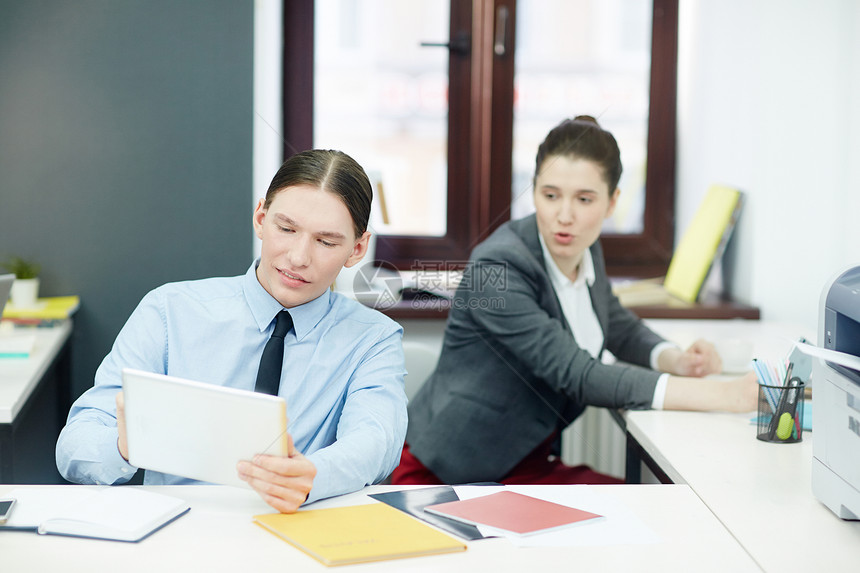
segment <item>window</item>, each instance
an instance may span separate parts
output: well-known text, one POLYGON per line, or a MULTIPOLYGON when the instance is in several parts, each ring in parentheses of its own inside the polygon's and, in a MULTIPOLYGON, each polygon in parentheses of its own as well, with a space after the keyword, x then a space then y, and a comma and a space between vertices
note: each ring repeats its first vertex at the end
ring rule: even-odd
POLYGON ((390 223, 378 227, 377 258, 407 269, 417 260, 464 261, 473 247, 506 220, 530 210, 515 200, 527 195, 537 142, 562 117, 583 113, 598 115, 604 110, 574 109, 557 118, 564 105, 545 117, 529 120, 529 103, 535 104, 536 90, 562 85, 563 97, 591 89, 587 75, 603 80, 601 92, 581 101, 611 103, 604 125, 618 136, 631 189, 622 189, 623 197, 634 197, 644 181, 644 195, 630 207, 634 215, 605 229, 602 242, 611 275, 658 276, 664 273, 672 252, 674 227, 675 104, 678 0, 654 0, 652 13, 643 12, 640 0, 542 2, 544 13, 535 12, 535 4, 510 0, 425 0, 405 3, 397 0, 292 0, 284 4, 284 137, 296 150, 317 146, 341 148, 354 155, 384 187, 390 223), (578 58, 567 59, 564 44, 555 62, 540 55, 553 45, 533 42, 537 38, 577 43, 578 58), (541 34, 541 22, 555 15, 557 34, 541 34), (419 47, 421 41, 449 44, 445 47, 419 47), (650 59, 645 48, 650 40, 650 59))
POLYGON ((385 194, 386 222, 374 221, 374 232, 389 235, 443 237, 447 234, 448 51, 444 49, 420 46, 420 38, 448 38, 449 0, 341 0, 317 2, 315 11, 314 86, 314 147, 346 149, 381 186, 385 194))
POLYGON ((561 119, 584 113, 595 116, 603 127, 614 134, 621 149, 624 168, 619 186, 622 190, 616 209, 604 225, 603 233, 637 234, 643 230, 643 222, 647 149, 652 16, 651 3, 640 0, 543 0, 528 4, 528 11, 518 11, 514 87, 512 218, 519 218, 534 211, 532 185, 536 150, 546 135, 561 119))

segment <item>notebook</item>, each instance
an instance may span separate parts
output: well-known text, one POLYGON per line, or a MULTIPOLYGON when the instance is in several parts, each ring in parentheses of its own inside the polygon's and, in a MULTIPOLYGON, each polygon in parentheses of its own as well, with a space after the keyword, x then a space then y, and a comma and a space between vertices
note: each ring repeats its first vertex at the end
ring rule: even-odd
POLYGON ((738 220, 743 204, 743 195, 741 191, 720 185, 710 187, 703 201, 675 249, 665 277, 621 282, 615 282, 611 288, 623 306, 628 307, 659 305, 689 305, 697 301, 714 266, 719 263, 738 220))
POLYGON ((241 460, 249 460, 256 454, 288 455, 286 403, 280 397, 125 368, 122 373, 129 456, 129 461, 133 466, 212 483, 245 487, 251 487, 237 476, 236 464, 241 460))
POLYGON ((497 493, 465 500, 449 502, 426 507, 425 511, 465 523, 488 526, 515 535, 528 535, 547 532, 564 527, 597 521, 604 516, 510 491, 503 491, 497 493))
POLYGON ((453 487, 448 485, 430 487, 392 491, 368 495, 375 499, 441 529, 466 540, 473 540, 485 538, 476 527, 425 512, 426 506, 460 500, 453 487))
POLYGON ((371 504, 300 511, 292 514, 263 514, 254 516, 255 523, 305 552, 327 566, 375 561, 461 551, 467 550, 464 543, 384 503, 371 504))
POLYGON ((723 253, 739 216, 743 201, 740 190, 718 185, 710 187, 703 201, 690 224, 682 236, 672 257, 663 285, 668 293, 687 302, 695 302, 714 262, 719 260, 723 253))
POLYGON ((113 486, 102 488, 76 486, 34 487, 25 487, 13 490, 8 496, 17 499, 17 505, 10 519, 0 529, 28 530, 44 534, 84 537, 131 542, 138 542, 189 511, 189 505, 182 499, 130 486, 113 486))

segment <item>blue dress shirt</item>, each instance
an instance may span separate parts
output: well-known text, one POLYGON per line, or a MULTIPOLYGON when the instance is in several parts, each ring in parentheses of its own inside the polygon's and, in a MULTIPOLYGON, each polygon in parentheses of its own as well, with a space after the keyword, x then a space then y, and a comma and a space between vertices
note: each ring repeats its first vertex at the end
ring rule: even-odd
MULTIPOLYGON (((307 502, 356 490, 385 478, 398 465, 407 425, 401 326, 380 313, 328 290, 317 299, 289 310, 295 326, 287 333, 279 395, 286 400, 289 429, 297 448, 316 466, 317 473, 307 502)), ((253 391, 261 353, 274 328, 274 316, 283 308, 256 279, 256 261, 243 276, 172 283, 148 292, 125 324, 109 353, 96 372, 95 385, 76 400, 58 440, 56 454, 58 469, 68 481, 92 484, 114 484, 127 482, 137 470, 122 458, 117 449, 115 396, 121 388, 121 369, 127 367, 253 391)), ((190 479, 146 470, 144 483, 152 485, 198 483, 190 479)))

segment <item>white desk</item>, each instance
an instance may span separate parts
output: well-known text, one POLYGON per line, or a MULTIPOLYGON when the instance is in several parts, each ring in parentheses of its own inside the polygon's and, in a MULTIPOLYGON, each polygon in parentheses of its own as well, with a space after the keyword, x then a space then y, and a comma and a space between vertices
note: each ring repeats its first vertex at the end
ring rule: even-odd
POLYGON ((24 329, 16 329, 16 336, 28 332, 35 333, 36 339, 31 355, 25 359, 0 359, 0 424, 11 424, 28 400, 49 367, 69 338, 72 330, 72 320, 67 320, 54 327, 24 329))
MULTIPOLYGON (((43 536, 30 532, 0 531, 0 553, 3 571, 61 571, 65 573, 103 571, 229 571, 287 571, 291 573, 331 570, 252 522, 253 514, 272 512, 253 491, 221 486, 149 486, 155 490, 186 499, 192 507, 190 512, 137 544, 55 536, 43 536)), ((634 513, 663 540, 659 543, 587 547, 517 548, 504 539, 488 539, 470 542, 465 552, 344 566, 343 571, 520 572, 529 571, 688 571, 759 571, 757 566, 687 486, 593 486, 593 492, 613 497, 634 513)), ((370 500, 363 494, 399 488, 392 486, 376 486, 352 495, 325 501, 311 507, 370 500)), ((0 495, 20 486, 2 485, 0 495)))
MULTIPOLYGON (((812 438, 808 433, 798 444, 768 444, 756 439, 756 427, 749 422, 755 413, 741 414, 640 411, 625 413, 628 437, 636 442, 675 484, 688 484, 764 570, 770 572, 807 571, 860 571, 860 522, 844 522, 818 502, 811 490, 812 438)), ((710 338, 733 335, 754 340, 760 357, 778 360, 789 350, 791 342, 802 334, 813 340, 812 335, 784 325, 742 321, 711 324, 706 320, 678 324, 673 321, 650 321, 651 326, 660 333, 683 344, 685 333, 696 332, 710 338)))
MULTIPOLYGON (((66 320, 53 327, 31 328, 36 337, 31 355, 25 359, 0 359, 0 483, 63 483, 54 463, 54 446, 70 407, 70 337, 72 330, 72 320, 66 320)), ((17 329, 16 335, 25 331, 17 329)))

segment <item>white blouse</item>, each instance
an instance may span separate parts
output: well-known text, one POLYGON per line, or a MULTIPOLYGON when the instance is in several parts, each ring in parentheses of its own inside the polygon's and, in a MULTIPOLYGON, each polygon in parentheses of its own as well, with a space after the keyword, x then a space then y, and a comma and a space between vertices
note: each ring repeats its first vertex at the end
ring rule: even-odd
MULTIPOLYGON (((580 347, 586 350, 596 359, 601 359, 600 352, 604 342, 604 336, 592 304, 589 289, 594 283, 596 277, 593 260, 589 249, 584 252, 579 267, 576 279, 572 281, 561 271, 550 254, 542 236, 538 235, 548 273, 566 319, 575 339, 580 347)), ((652 401, 652 409, 662 409, 669 375, 665 373, 659 377, 652 401)), ((661 342, 652 350, 650 358, 651 369, 657 370, 657 359, 666 348, 676 346, 670 342, 661 342)))

